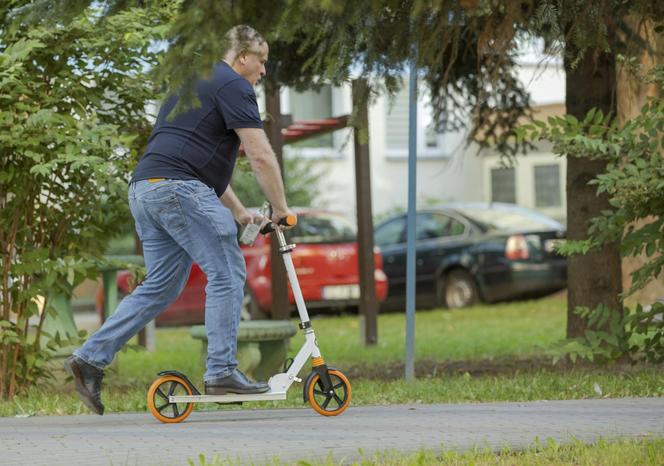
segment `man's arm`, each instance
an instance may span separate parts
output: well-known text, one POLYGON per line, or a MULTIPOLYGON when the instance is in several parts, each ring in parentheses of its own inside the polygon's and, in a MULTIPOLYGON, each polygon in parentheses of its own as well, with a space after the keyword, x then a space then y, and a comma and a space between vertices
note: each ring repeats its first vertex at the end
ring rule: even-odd
POLYGON ((235 130, 241 140, 245 153, 249 159, 252 170, 255 175, 259 185, 273 208, 273 220, 283 218, 292 214, 288 207, 286 200, 284 187, 278 162, 265 133, 263 129, 257 128, 236 128, 235 130))

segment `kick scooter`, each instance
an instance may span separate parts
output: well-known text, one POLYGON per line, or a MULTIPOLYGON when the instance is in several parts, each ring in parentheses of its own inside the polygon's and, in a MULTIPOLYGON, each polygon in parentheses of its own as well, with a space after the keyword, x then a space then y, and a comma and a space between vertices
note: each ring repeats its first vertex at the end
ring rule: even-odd
MULTIPOLYGON (((291 257, 295 245, 287 244, 283 231, 269 222, 259 231, 263 234, 274 233, 278 240, 279 252, 283 258, 289 281, 291 285, 300 319, 299 328, 304 332, 305 342, 289 366, 284 368, 284 372, 273 375, 268 381, 269 391, 259 394, 241 394, 207 395, 201 394, 187 376, 177 371, 162 371, 150 387, 147 396, 147 403, 150 411, 155 418, 164 423, 178 423, 186 419, 193 410, 194 403, 239 403, 251 401, 276 400, 285 400, 288 389, 295 382, 302 382, 298 375, 310 357, 313 369, 304 382, 303 389, 304 403, 308 402, 317 413, 326 416, 336 416, 345 411, 351 402, 351 386, 346 376, 340 371, 332 367, 328 367, 322 358, 308 314, 291 257)), ((290 216, 279 221, 279 225, 294 226, 297 220, 295 216, 290 216)))

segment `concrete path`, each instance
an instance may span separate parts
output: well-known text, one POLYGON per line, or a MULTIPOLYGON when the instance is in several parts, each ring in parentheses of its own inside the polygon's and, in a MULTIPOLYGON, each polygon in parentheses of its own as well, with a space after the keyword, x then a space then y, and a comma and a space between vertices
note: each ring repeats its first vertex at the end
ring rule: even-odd
POLYGON ((537 439, 542 442, 550 437, 562 443, 574 439, 591 442, 598 438, 638 438, 648 436, 664 437, 664 398, 619 399, 470 404, 405 405, 378 407, 351 407, 339 417, 325 418, 308 409, 194 411, 182 424, 165 425, 158 422, 148 413, 21 418, 0 418, 0 464, 5 465, 187 465, 189 458, 199 465, 198 455, 202 453, 209 462, 215 455, 232 463, 263 464, 277 458, 286 464, 302 459, 325 459, 331 454, 336 463, 371 457, 376 452, 396 451, 405 453, 426 449, 437 451, 450 448, 465 449, 477 446, 499 449, 506 446, 517 449, 529 446, 537 439))

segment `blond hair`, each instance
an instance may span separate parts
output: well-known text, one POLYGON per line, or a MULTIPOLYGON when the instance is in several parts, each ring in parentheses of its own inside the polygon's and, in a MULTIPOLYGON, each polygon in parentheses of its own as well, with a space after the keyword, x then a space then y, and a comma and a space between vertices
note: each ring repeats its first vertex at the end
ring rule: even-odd
POLYGON ((252 27, 247 25, 237 25, 232 28, 224 35, 225 47, 226 47, 225 60, 232 63, 241 55, 248 52, 256 52, 253 47, 260 46, 266 42, 262 35, 252 27))

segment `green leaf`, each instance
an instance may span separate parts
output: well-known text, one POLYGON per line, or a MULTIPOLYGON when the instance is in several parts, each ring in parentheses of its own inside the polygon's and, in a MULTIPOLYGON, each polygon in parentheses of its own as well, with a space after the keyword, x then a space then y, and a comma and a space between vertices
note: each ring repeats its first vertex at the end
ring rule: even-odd
POLYGON ((578 126, 578 120, 575 116, 568 114, 565 116, 565 121, 574 126, 578 126))
POLYGON ((649 257, 653 256, 655 254, 656 250, 656 246, 654 242, 651 242, 646 244, 646 255, 649 257))
POLYGON ((593 124, 598 125, 602 123, 604 118, 604 117, 603 113, 601 109, 597 109, 594 120, 593 119, 593 124))
POLYGON ((594 107, 587 113, 585 118, 584 119, 583 123, 585 124, 589 124, 593 122, 594 120, 595 114, 597 110, 598 109, 594 107))
POLYGON ((3 55, 7 58, 8 63, 13 63, 24 60, 33 50, 45 47, 45 44, 37 40, 31 39, 21 39, 6 48, 3 55))

